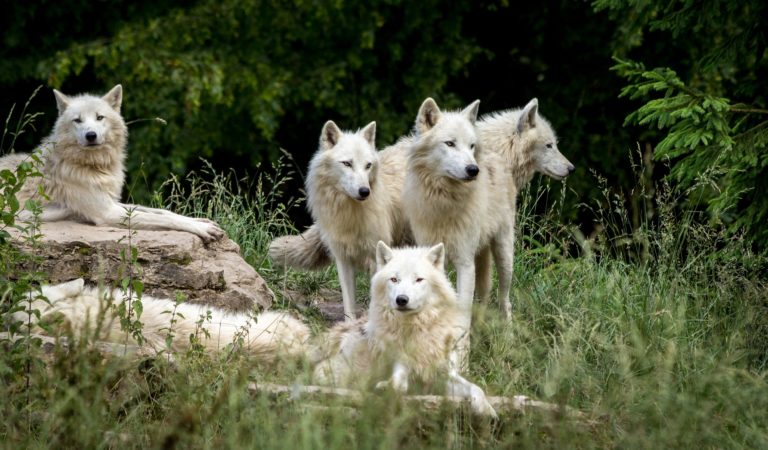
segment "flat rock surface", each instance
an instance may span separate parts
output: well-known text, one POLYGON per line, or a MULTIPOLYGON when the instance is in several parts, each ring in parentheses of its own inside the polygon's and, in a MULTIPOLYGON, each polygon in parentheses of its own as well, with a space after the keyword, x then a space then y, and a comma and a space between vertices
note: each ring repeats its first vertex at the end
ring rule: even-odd
MULTIPOLYGON (((40 229, 42 237, 35 248, 24 242, 19 230, 8 230, 20 248, 41 257, 36 269, 46 273, 52 284, 83 277, 88 283, 104 283, 114 287, 133 270, 134 276, 143 282, 146 294, 174 299, 181 292, 190 302, 207 304, 235 311, 251 310, 255 305, 268 309, 275 296, 261 277, 240 255, 239 245, 227 238, 205 245, 195 234, 179 231, 128 230, 119 228, 101 227, 70 221, 43 223, 40 229), (136 246, 138 267, 129 265, 131 255, 128 246, 136 246)), ((31 264, 25 264, 20 269, 29 271, 31 264)))

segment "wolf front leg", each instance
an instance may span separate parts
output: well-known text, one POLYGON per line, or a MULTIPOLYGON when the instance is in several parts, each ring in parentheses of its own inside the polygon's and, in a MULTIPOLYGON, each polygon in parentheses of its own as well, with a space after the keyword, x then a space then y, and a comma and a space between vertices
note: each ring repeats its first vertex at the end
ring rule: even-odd
POLYGON ((509 227, 501 231, 493 240, 492 250, 497 270, 499 283, 498 301, 507 319, 511 321, 512 315, 512 305, 510 299, 510 292, 513 275, 514 247, 514 224, 509 227))
POLYGON ((457 273, 457 283, 458 301, 461 312, 461 325, 463 332, 462 336, 457 343, 457 349, 460 359, 460 368, 465 369, 469 366, 470 336, 472 313, 472 307, 475 283, 475 276, 474 255, 465 258, 461 258, 454 262, 457 273))
POLYGON ((475 258, 476 278, 476 290, 479 301, 486 304, 490 301, 492 285, 491 251, 488 246, 487 247, 478 252, 475 258))
POLYGON ((497 414, 495 410, 488 401, 484 391, 478 386, 462 377, 459 373, 457 364, 460 357, 456 352, 452 352, 450 358, 449 372, 446 387, 446 394, 469 399, 472 411, 480 415, 497 418, 497 414))
POLYGON ((198 236, 205 242, 210 242, 221 238, 225 234, 218 226, 200 221, 163 210, 154 210, 150 212, 151 208, 140 207, 111 202, 106 204, 104 211, 91 211, 86 217, 97 225, 124 227, 130 226, 135 229, 156 230, 174 230, 190 232, 198 236))
POLYGON ((352 321, 356 320, 355 290, 355 268, 352 262, 344 260, 340 258, 336 258, 336 265, 341 287, 345 319, 347 321, 352 321))
POLYGON ((408 380, 410 373, 409 368, 404 364, 400 362, 396 362, 393 367, 392 377, 388 380, 377 383, 376 388, 379 389, 385 389, 390 387, 399 392, 404 394, 407 393, 409 385, 408 380))
MULTIPOLYGON (((74 216, 75 214, 73 210, 65 206, 56 204, 49 204, 44 206, 39 217, 39 222, 53 222, 66 220, 74 216)), ((28 210, 21 210, 18 216, 19 221, 30 222, 33 220, 34 216, 32 212, 28 210)))

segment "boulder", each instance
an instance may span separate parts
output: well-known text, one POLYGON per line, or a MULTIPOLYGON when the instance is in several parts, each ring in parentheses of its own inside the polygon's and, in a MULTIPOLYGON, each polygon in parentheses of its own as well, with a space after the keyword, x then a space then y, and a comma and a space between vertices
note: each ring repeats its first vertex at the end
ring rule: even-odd
MULTIPOLYGON (((142 281, 145 293, 154 296, 175 299, 177 293, 184 294, 189 302, 206 304, 235 311, 243 311, 258 307, 267 309, 271 304, 275 296, 260 276, 240 255, 239 245, 227 238, 206 245, 194 234, 178 231, 127 230, 121 228, 101 227, 69 221, 42 223, 40 230, 42 237, 34 248, 22 239, 19 230, 9 230, 15 243, 23 251, 40 256, 36 269, 45 273, 52 284, 82 277, 89 283, 105 283, 110 286, 117 286, 121 280, 129 276, 131 253, 128 246, 136 247, 138 267, 132 267, 134 277, 142 281)), ((19 270, 30 270, 32 263, 24 263, 19 270)))

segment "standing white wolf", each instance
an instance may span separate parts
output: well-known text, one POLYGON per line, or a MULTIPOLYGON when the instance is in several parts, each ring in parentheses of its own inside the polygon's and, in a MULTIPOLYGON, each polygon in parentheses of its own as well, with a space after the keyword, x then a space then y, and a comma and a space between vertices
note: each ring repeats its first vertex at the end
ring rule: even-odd
MULTIPOLYGON (((42 163, 42 177, 30 177, 17 195, 22 204, 28 199, 38 197, 40 184, 51 201, 44 203, 40 218, 43 223, 71 219, 86 221, 97 225, 124 226, 130 212, 130 224, 132 228, 159 230, 165 229, 187 231, 197 235, 206 242, 221 238, 225 233, 211 220, 190 218, 164 210, 119 203, 125 179, 124 168, 128 130, 120 112, 122 101, 122 85, 117 85, 102 97, 83 95, 69 97, 54 89, 59 114, 51 135, 42 142, 39 155, 42 163)), ((20 153, 0 157, 0 168, 13 170, 22 162, 30 159, 29 155, 20 153)), ((22 211, 21 220, 28 220, 32 215, 27 211, 22 211)))
MULTIPOLYGON (((523 108, 490 113, 477 122, 477 129, 481 137, 481 146, 485 151, 500 155, 504 162, 512 214, 509 217, 514 240, 516 229, 517 195, 531 180, 535 173, 541 173, 557 180, 565 178, 575 170, 574 166, 558 149, 558 140, 549 122, 538 113, 538 101, 534 98, 523 108)), ((476 257, 476 277, 478 297, 484 301, 489 300, 492 283, 490 266, 491 260, 491 248, 485 248, 476 257)), ((493 254, 497 269, 503 264, 509 263, 511 273, 515 246, 511 246, 511 256, 500 258, 493 254)), ((499 299, 508 317, 512 313, 508 295, 504 296, 500 280, 500 291, 499 299)))
MULTIPOLYGON (((262 362, 271 362, 282 355, 301 357, 305 355, 310 332, 306 325, 287 313, 267 311, 256 315, 229 312, 204 305, 184 303, 178 304, 168 299, 155 298, 147 295, 141 297, 143 311, 140 317, 145 344, 155 351, 167 349, 166 338, 173 335, 171 351, 183 351, 190 347, 190 336, 197 336, 197 342, 210 352, 224 349, 228 344, 239 345, 251 356, 262 362)), ((138 344, 133 335, 122 328, 115 308, 128 299, 126 293, 120 290, 106 291, 93 287, 86 287, 82 278, 65 283, 42 286, 42 294, 47 300, 39 298, 34 300, 22 311, 17 311, 12 315, 15 320, 32 325, 60 317, 76 336, 88 336, 94 339, 109 342, 138 344)))
POLYGON ((377 270, 371 281, 371 299, 368 316, 353 323, 341 323, 329 331, 316 350, 314 376, 315 381, 324 384, 348 386, 358 386, 369 381, 387 379, 376 384, 378 388, 390 387, 404 393, 408 391, 409 381, 415 379, 431 385, 444 380, 446 394, 468 398, 473 411, 479 414, 495 416, 495 412, 481 388, 459 375, 456 345, 465 330, 463 326, 463 313, 459 307, 455 293, 444 271, 445 250, 442 244, 431 247, 392 249, 379 241, 376 252, 377 270))
MULTIPOLYGON (((375 121, 356 132, 342 132, 333 121, 327 121, 321 132, 319 148, 310 163, 306 183, 308 197, 307 202, 321 240, 330 251, 335 260, 341 286, 345 317, 349 320, 355 320, 355 271, 360 270, 372 273, 375 266, 375 250, 378 240, 390 243, 397 237, 392 235, 402 227, 403 218, 395 204, 399 201, 401 183, 395 180, 403 176, 394 164, 383 170, 375 144, 375 121)), ((301 245, 300 236, 291 236, 279 239, 272 243, 270 251, 277 263, 288 257, 275 248, 295 248, 295 244, 301 245)))
POLYGON ((497 258, 499 275, 499 302, 507 308, 512 272, 513 232, 510 219, 512 213, 508 181, 504 172, 503 161, 497 153, 487 151, 480 145, 475 126, 479 102, 475 102, 460 112, 443 112, 432 99, 427 99, 422 105, 417 115, 414 136, 405 142, 408 154, 408 166, 402 197, 403 208, 410 224, 416 243, 420 245, 433 245, 441 241, 445 244, 447 256, 457 270, 457 288, 460 305, 465 313, 465 329, 469 331, 475 284, 475 256, 488 247, 497 258))

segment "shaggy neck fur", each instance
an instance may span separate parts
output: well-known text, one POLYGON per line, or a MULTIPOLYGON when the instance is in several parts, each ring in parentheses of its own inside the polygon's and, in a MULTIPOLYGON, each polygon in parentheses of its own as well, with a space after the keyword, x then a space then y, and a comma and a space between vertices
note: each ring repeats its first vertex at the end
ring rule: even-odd
MULTIPOLYGON (((445 174, 435 174, 433 163, 430 159, 432 149, 436 144, 431 141, 429 134, 414 137, 412 146, 409 150, 406 181, 410 188, 407 192, 414 194, 414 196, 429 202, 424 204, 434 207, 443 207, 453 210, 459 205, 465 203, 476 191, 477 182, 457 180, 445 174)), ((477 163, 481 166, 481 149, 476 156, 477 163)))
POLYGON ((70 199, 62 197, 67 190, 59 187, 65 185, 80 184, 82 180, 92 180, 96 186, 109 193, 112 198, 119 202, 125 177, 124 166, 128 133, 127 126, 121 118, 112 123, 113 128, 106 136, 103 144, 93 148, 80 146, 73 133, 65 129, 66 125, 60 117, 55 126, 53 132, 43 144, 43 150, 45 157, 44 177, 48 194, 52 200, 67 204, 72 203, 70 199))
POLYGON ((421 311, 407 314, 394 310, 387 305, 386 285, 387 279, 383 276, 375 276, 372 282, 372 297, 366 331, 373 361, 390 358, 394 355, 398 355, 403 363, 413 370, 415 375, 424 380, 429 380, 439 371, 444 371, 449 360, 449 356, 461 334, 462 330, 456 294, 446 277, 442 274, 431 281, 433 296, 421 311))
POLYGON ((515 127, 522 110, 511 110, 485 117, 477 123, 483 148, 495 151, 504 157, 517 191, 529 183, 535 173, 535 167, 533 157, 533 152, 538 132, 536 127, 525 130, 522 134, 517 132, 515 127))
MULTIPOLYGON (((370 179, 370 196, 363 202, 350 197, 336 186, 337 180, 319 167, 312 167, 307 177, 308 204, 313 218, 327 230, 334 229, 343 234, 358 234, 358 229, 368 229, 366 222, 371 221, 380 221, 386 219, 371 213, 382 210, 381 206, 384 201, 384 187, 377 176, 370 179)), ((320 162, 321 166, 327 162, 320 162)))

